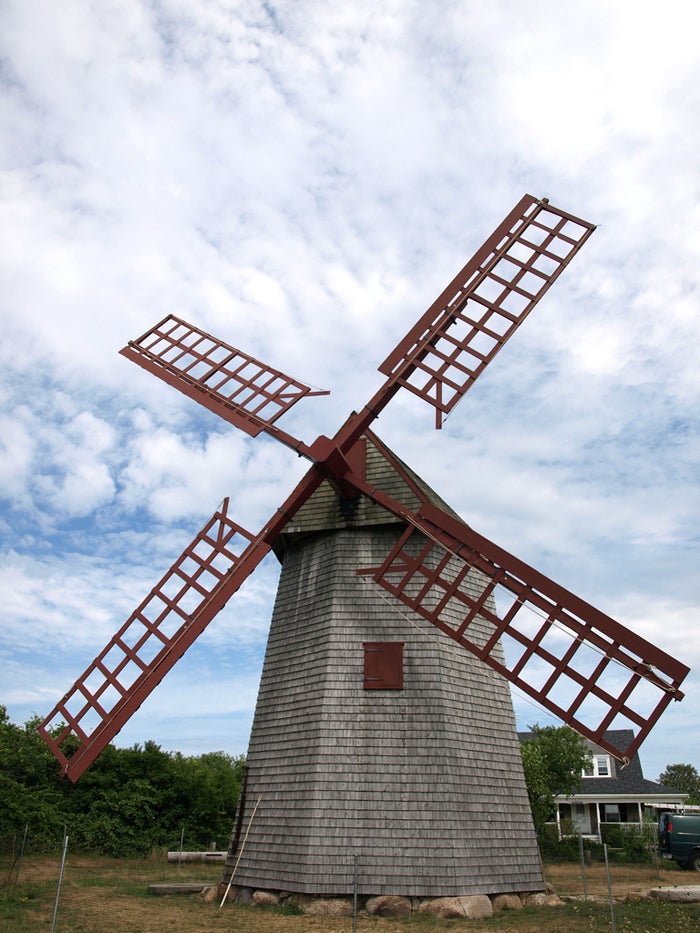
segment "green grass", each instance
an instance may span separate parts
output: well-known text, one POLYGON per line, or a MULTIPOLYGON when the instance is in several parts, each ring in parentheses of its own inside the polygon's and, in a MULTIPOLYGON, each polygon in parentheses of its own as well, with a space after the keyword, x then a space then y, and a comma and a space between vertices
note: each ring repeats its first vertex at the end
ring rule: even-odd
MULTIPOLYGON (((617 933, 675 933, 696 933, 700 928, 700 905, 678 904, 657 900, 646 902, 623 902, 614 904, 617 933)), ((608 904, 585 905, 579 906, 567 905, 567 909, 572 919, 585 919, 590 925, 586 928, 595 931, 609 931, 611 927, 610 909, 608 904)), ((562 923, 560 929, 568 929, 568 924, 562 923)))
POLYGON ((36 928, 33 924, 31 913, 32 909, 40 908, 50 896, 55 896, 55 888, 53 895, 50 890, 53 886, 47 883, 9 883, 3 882, 0 886, 0 930, 15 933, 25 933, 36 928))
MULTIPOLYGON (((57 933, 139 933, 159 933, 177 928, 178 933, 209 933, 234 929, 239 933, 348 933, 349 920, 310 920, 288 906, 263 908, 228 905, 222 910, 195 897, 154 897, 147 894, 148 884, 164 881, 218 881, 221 867, 208 864, 187 864, 179 868, 162 860, 136 860, 74 857, 68 856, 58 912, 57 933)), ((610 933, 610 907, 605 897, 594 901, 567 901, 561 906, 506 911, 484 921, 444 920, 416 913, 409 919, 359 918, 358 933, 409 933, 413 930, 488 933, 610 933)), ((0 932, 5 933, 45 933, 50 927, 54 907, 60 859, 32 858, 24 860, 17 884, 6 884, 7 871, 0 878, 0 932)), ((697 933, 700 929, 700 904, 677 904, 655 900, 619 901, 614 904, 617 933, 697 933)), ((660 881, 667 884, 694 883, 696 878, 680 872, 660 881)), ((649 870, 643 881, 648 884, 649 870)))

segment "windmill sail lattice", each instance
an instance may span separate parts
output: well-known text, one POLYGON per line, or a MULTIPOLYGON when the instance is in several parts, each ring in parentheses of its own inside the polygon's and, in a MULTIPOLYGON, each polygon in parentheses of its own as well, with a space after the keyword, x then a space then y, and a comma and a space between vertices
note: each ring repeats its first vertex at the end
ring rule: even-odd
MULTIPOLYGON (((430 503, 426 501, 410 518, 406 530, 379 567, 358 570, 467 649, 552 713, 622 761, 630 760, 670 702, 683 698, 679 689, 688 668, 677 660, 430 503), (623 749, 610 743, 605 735, 612 727, 619 728, 623 722, 632 728, 633 741, 623 749), (471 627, 485 617, 493 623, 492 636, 483 644, 471 637, 471 627), (473 580, 477 575, 483 580, 475 598, 473 580), (418 536, 421 545, 409 551, 407 544, 418 536), (491 598, 499 608, 497 614, 488 608, 491 598), (508 659, 503 659, 502 644, 508 644, 508 659)), ((375 500, 395 509, 385 496, 374 493, 375 500)))
POLYGON ((543 296, 595 229, 593 225, 534 198, 526 195, 460 272, 378 369, 435 407, 438 427, 543 296))
POLYGON ((95 759, 240 586, 269 550, 269 546, 257 540, 231 519, 228 513, 229 500, 225 499, 218 510, 59 703, 40 728, 40 732, 67 774, 74 782, 95 759), (73 754, 67 758, 64 749, 65 742, 73 754))
POLYGON ((271 431, 275 421, 303 397, 329 394, 323 391, 314 390, 295 379, 267 366, 256 359, 171 314, 137 340, 131 342, 119 352, 124 356, 165 381, 249 435, 256 436, 263 430, 271 431))
MULTIPOLYGON (((363 408, 351 414, 332 439, 321 435, 309 444, 285 432, 275 423, 298 399, 321 393, 171 315, 121 351, 128 358, 253 437, 264 431, 312 462, 309 471, 256 535, 245 531, 229 517, 227 500, 38 729, 72 780, 77 779, 272 548, 284 565, 251 742, 249 778, 253 794, 264 792, 285 803, 268 811, 263 804, 241 872, 251 884, 320 892, 341 881, 345 841, 355 825, 364 827, 357 842, 374 874, 363 883, 365 891, 399 885, 405 892, 464 893, 487 890, 497 877, 500 890, 529 890, 541 880, 527 809, 507 688, 493 686, 496 671, 597 744, 623 760, 632 755, 680 689, 687 667, 468 527, 370 431, 371 425, 402 387, 431 404, 439 427, 591 235, 594 226, 527 194, 380 366, 387 380, 363 408), (424 738, 443 729, 455 753, 432 778, 455 825, 498 775, 472 766, 470 756, 483 741, 498 705, 502 717, 498 738, 512 786, 506 808, 515 816, 503 838, 519 838, 510 856, 531 866, 520 875, 496 870, 503 854, 494 848, 485 879, 457 838, 450 856, 471 881, 442 882, 448 863, 430 867, 405 825, 405 808, 387 780, 401 781, 396 765, 406 744, 406 717, 418 724, 424 710, 430 710, 424 738), (393 701, 373 684, 368 695, 357 681, 359 640, 379 651, 385 641, 406 643, 407 673, 392 679, 393 701), (605 734, 620 721, 636 733, 625 750, 608 745, 605 734), (396 872, 382 870, 381 859, 395 837, 403 840, 396 872), (307 779, 299 773, 313 741, 320 741, 316 771, 307 779), (367 799, 341 780, 352 760, 367 799), (329 851, 311 830, 323 810, 329 851), (329 832, 339 805, 352 807, 337 833, 329 832), (432 678, 455 683, 438 700, 432 678), (478 677, 484 677, 483 707, 474 708, 478 677), (384 800, 391 802, 383 819, 370 818, 384 800), (385 760, 382 736, 388 739, 393 761, 385 760), (356 748, 362 734, 370 737, 366 750, 356 748), (296 803, 290 788, 305 789, 296 803), (452 782, 467 783, 467 796, 452 782), (412 646, 411 629, 422 631, 412 646)), ((438 817, 423 836, 437 846, 442 827, 438 817)), ((418 794, 410 797, 414 821, 427 805, 418 794)), ((411 746, 416 755, 435 760, 435 750, 411 746)), ((391 665, 405 653, 395 647, 385 653, 391 665)))

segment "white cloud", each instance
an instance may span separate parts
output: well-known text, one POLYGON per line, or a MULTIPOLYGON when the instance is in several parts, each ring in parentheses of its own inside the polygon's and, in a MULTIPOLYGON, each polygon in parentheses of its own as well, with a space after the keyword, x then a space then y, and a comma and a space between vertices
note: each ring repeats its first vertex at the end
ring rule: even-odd
POLYGON ((19 418, 4 415, 0 420, 0 488, 4 491, 4 495, 17 500, 23 497, 25 481, 32 458, 33 446, 31 437, 26 427, 19 418))
MULTIPOLYGON (((119 0, 98 5, 9 0, 0 13, 0 38, 7 64, 1 89, 0 297, 3 420, 0 426, 0 486, 6 601, 5 651, 8 694, 45 705, 48 661, 32 664, 21 651, 26 632, 35 632, 47 654, 62 640, 75 657, 91 652, 82 634, 106 637, 115 614, 121 620, 227 494, 237 521, 256 532, 306 468, 289 452, 264 439, 245 439, 119 356, 117 350, 171 312, 332 395, 305 401, 286 416, 282 427, 308 442, 335 427, 381 385, 375 368, 526 189, 601 225, 595 235, 437 436, 430 435, 433 414, 415 399, 397 397, 375 427, 478 530, 675 651, 692 639, 697 592, 698 278, 700 181, 697 172, 699 63, 692 30, 679 28, 684 5, 672 0, 662 12, 648 3, 522 4, 454 4, 437 15, 425 4, 253 3, 119 0)), ((230 608, 238 636, 216 622, 202 644, 227 654, 230 638, 260 650, 273 573, 254 577, 230 608)), ((167 715, 156 699, 146 738, 167 715)), ((687 702, 673 711, 673 723, 687 724, 687 702)), ((67 688, 62 669, 54 677, 57 695, 67 688)), ((176 670, 183 691, 190 676, 185 665, 176 670)))

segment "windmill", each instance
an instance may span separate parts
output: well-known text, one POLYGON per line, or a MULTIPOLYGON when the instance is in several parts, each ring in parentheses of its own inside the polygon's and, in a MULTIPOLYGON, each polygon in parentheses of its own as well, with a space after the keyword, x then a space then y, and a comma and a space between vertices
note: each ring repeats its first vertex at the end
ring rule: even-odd
MULTIPOLYGON (((123 355, 253 437, 264 431, 312 463, 307 473, 259 532, 251 534, 234 521, 226 500, 38 729, 68 777, 75 782, 272 549, 283 564, 248 754, 247 800, 260 802, 245 850, 239 849, 236 884, 316 894, 337 894, 351 890, 350 856, 359 855, 359 893, 436 896, 540 890, 542 879, 520 762, 509 683, 623 762, 632 756, 670 702, 682 698, 680 686, 689 668, 471 529, 370 430, 373 422, 402 388, 434 407, 437 429, 594 231, 593 225, 526 194, 380 366, 385 382, 362 409, 351 414, 332 439, 321 435, 309 445, 284 431, 276 422, 297 401, 318 392, 172 315, 121 350, 123 355), (613 747, 604 734, 614 725, 633 729, 627 748, 613 747)), ((247 805, 239 806, 239 829, 247 805)))

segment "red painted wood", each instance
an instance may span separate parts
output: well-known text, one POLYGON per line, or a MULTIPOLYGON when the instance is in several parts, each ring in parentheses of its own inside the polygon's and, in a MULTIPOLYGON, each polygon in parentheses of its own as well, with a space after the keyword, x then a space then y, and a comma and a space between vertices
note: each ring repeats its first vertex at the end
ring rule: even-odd
POLYGON ((370 489, 358 481, 366 495, 407 522, 407 530, 380 566, 357 571, 373 578, 376 583, 486 663, 546 709, 621 760, 630 760, 671 701, 683 699, 680 687, 690 668, 490 541, 426 500, 417 512, 410 511, 376 489, 370 489), (606 743, 603 733, 614 728, 633 728, 634 740, 626 749, 619 749, 606 743), (470 627, 478 616, 492 624, 492 634, 485 644, 471 638, 470 627), (459 605, 463 621, 457 630, 443 620, 446 605, 459 605), (501 592, 511 605, 496 615, 488 607, 488 600, 501 592), (472 568, 488 579, 474 596, 472 568), (504 661, 499 645, 508 642, 504 661), (508 658, 508 645, 517 658, 508 658))
POLYGON ((227 499, 73 686, 41 724, 38 730, 72 781, 76 781, 112 739, 268 552, 269 545, 259 538, 255 539, 229 518, 227 499))
POLYGON ((553 207, 546 201, 526 195, 463 268, 378 369, 386 375, 436 408, 437 428, 533 309, 595 229, 594 225, 553 207))
POLYGON ((251 436, 257 436, 263 429, 294 449, 303 445, 296 439, 273 427, 275 421, 298 401, 307 396, 328 395, 327 391, 315 390, 171 314, 121 350, 121 354, 251 436))
POLYGON ((364 649, 364 665, 363 688, 367 690, 399 690, 403 688, 403 654, 404 642, 367 642, 362 644, 364 649))

